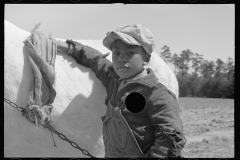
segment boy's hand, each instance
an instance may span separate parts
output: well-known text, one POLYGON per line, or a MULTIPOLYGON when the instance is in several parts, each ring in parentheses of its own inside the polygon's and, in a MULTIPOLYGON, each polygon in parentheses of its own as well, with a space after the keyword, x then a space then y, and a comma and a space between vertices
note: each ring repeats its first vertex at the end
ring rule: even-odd
POLYGON ((68 49, 67 53, 68 55, 72 55, 77 51, 76 48, 76 42, 72 40, 67 39, 66 42, 68 45, 68 49))

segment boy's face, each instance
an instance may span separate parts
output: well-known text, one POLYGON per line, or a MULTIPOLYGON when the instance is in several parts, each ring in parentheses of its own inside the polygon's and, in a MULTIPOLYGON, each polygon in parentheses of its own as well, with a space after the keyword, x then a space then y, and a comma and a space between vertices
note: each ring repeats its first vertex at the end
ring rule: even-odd
POLYGON ((121 40, 116 40, 112 48, 112 60, 114 69, 118 75, 122 78, 128 78, 140 72, 142 69, 146 54, 143 48, 139 46, 135 45, 129 45, 125 43, 121 40))

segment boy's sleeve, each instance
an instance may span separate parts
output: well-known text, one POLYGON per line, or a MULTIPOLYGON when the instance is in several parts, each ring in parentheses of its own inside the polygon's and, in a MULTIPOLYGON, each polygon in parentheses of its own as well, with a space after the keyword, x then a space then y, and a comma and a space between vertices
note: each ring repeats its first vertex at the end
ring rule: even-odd
POLYGON ((186 142, 186 140, 184 136, 183 135, 183 129, 182 122, 179 116, 179 108, 177 100, 172 93, 166 89, 159 92, 154 95, 151 99, 149 103, 149 107, 148 116, 149 116, 153 126, 155 129, 155 137, 156 137, 154 145, 150 148, 148 152, 145 156, 147 157, 158 158, 165 158, 178 157, 178 158, 182 157, 181 151, 184 146, 186 142))
POLYGON ((76 59, 77 63, 89 68, 95 73, 97 78, 101 81, 105 88, 106 87, 107 89, 107 85, 111 83, 108 82, 111 80, 110 67, 112 66, 112 62, 105 58, 109 54, 103 54, 97 50, 88 46, 83 45, 80 43, 76 42, 76 52, 74 52, 72 56, 76 59))

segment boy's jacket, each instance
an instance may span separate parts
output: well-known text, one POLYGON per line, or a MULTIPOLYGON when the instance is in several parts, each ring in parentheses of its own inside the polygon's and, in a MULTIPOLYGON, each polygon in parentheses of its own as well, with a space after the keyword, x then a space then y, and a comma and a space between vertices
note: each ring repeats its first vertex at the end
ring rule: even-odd
POLYGON ((105 87, 107 92, 107 97, 105 101, 106 106, 111 96, 115 96, 112 103, 115 107, 124 95, 124 93, 133 91, 141 93, 145 97, 146 103, 146 107, 139 113, 132 113, 126 109, 122 110, 123 115, 132 130, 137 141, 142 151, 146 157, 162 158, 173 157, 182 157, 181 151, 187 141, 183 135, 183 127, 182 122, 179 116, 179 108, 177 100, 174 94, 162 84, 158 82, 158 79, 150 68, 147 69, 148 75, 142 78, 138 81, 133 82, 126 85, 117 92, 119 84, 118 81, 120 78, 115 71, 111 62, 105 58, 106 56, 94 49, 90 47, 82 45, 76 41, 77 52, 72 55, 76 60, 80 64, 90 68, 95 72, 96 76, 102 83, 105 87))

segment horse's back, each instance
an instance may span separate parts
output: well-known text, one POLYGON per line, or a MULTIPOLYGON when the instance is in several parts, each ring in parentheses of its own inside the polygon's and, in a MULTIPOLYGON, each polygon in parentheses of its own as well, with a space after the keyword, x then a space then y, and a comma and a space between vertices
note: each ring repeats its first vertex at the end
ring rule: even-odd
MULTIPOLYGON (((73 58, 60 51, 58 51, 55 64, 56 77, 55 86, 57 95, 53 104, 54 109, 52 123, 56 130, 63 134, 69 139, 77 144, 82 148, 88 150, 90 154, 97 156, 104 156, 104 148, 101 141, 102 129, 102 124, 99 120, 102 115, 104 115, 106 107, 104 104, 106 93, 100 81, 96 78, 94 73, 89 69, 77 64, 73 58)), ((4 104, 4 155, 7 157, 24 156, 36 157, 34 156, 47 157, 84 157, 81 151, 73 147, 66 141, 62 140, 54 134, 57 148, 54 147, 52 137, 50 131, 44 129, 40 126, 38 128, 27 121, 18 110, 5 103, 4 104)), ((30 33, 20 29, 7 21, 5 21, 5 37, 4 70, 4 97, 21 107, 25 107, 28 103, 28 97, 31 84, 33 81, 33 73, 29 61, 27 47, 25 47, 23 42, 30 34, 30 33)))

